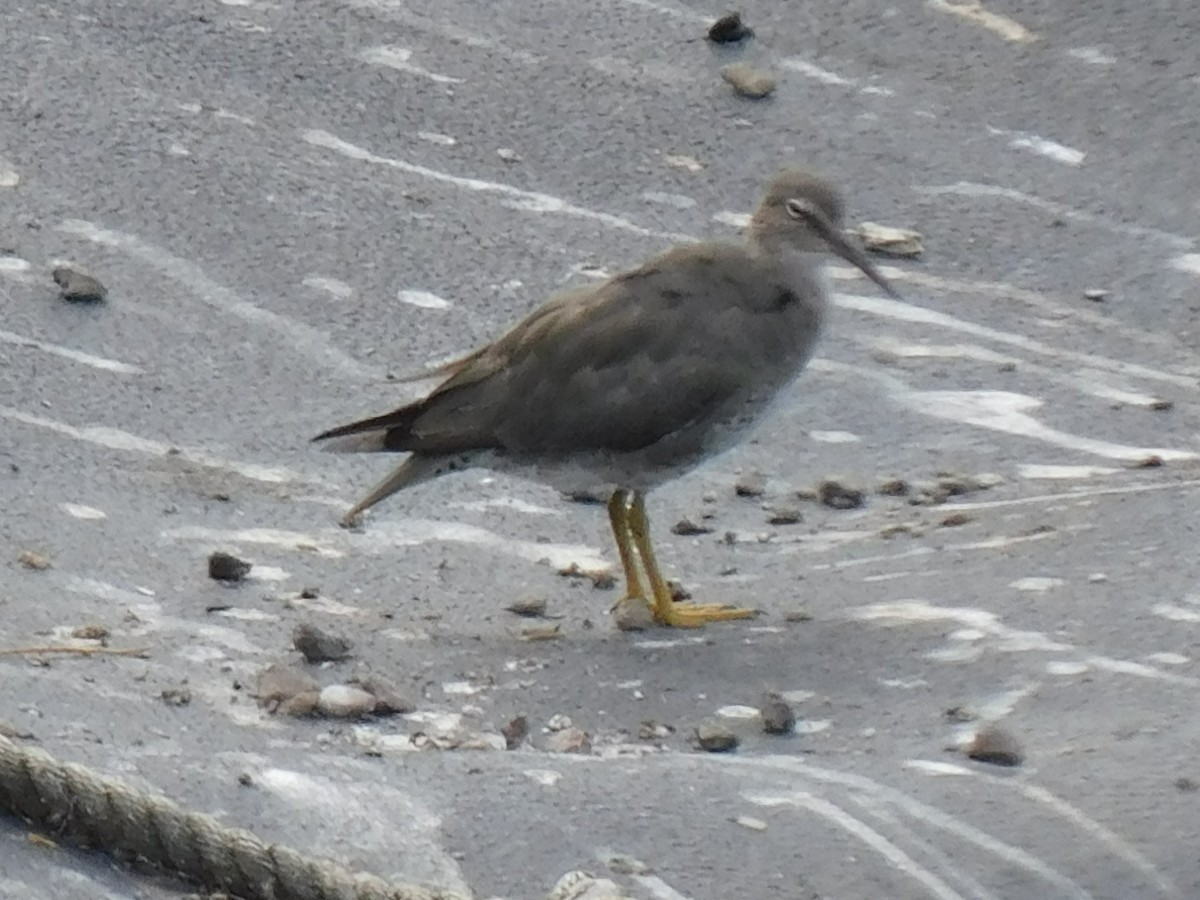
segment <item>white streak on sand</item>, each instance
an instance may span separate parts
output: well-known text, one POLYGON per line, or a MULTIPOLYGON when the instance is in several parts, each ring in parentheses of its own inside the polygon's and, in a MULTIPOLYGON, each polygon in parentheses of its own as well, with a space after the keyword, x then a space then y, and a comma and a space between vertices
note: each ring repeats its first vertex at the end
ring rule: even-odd
POLYGON ((560 198, 548 194, 520 189, 509 185, 476 178, 458 176, 397 159, 382 156, 343 140, 324 130, 310 129, 302 132, 302 139, 309 144, 331 150, 351 159, 383 166, 469 190, 498 195, 512 201, 515 207, 525 211, 544 213, 555 213, 598 222, 613 228, 644 236, 691 241, 695 239, 690 236, 656 231, 641 227, 622 217, 578 206, 560 198))
POLYGON ((222 312, 272 331, 284 339, 289 350, 303 351, 316 361, 343 374, 362 379, 378 379, 382 374, 352 358, 332 345, 327 335, 313 327, 254 305, 207 276, 198 264, 179 257, 132 234, 105 228, 84 220, 66 219, 58 227, 59 231, 81 237, 102 245, 116 248, 145 263, 187 289, 204 302, 222 312))

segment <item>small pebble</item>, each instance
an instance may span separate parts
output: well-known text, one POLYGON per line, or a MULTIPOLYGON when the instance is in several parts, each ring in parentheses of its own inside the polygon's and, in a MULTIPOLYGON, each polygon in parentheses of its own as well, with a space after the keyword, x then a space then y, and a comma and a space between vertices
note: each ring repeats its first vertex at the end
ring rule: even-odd
POLYGON ((729 752, 735 750, 739 745, 740 741, 737 735, 718 719, 706 719, 695 728, 695 740, 700 748, 709 752, 729 752))
POLYGON ((754 472, 742 476, 734 485, 736 495, 740 497, 753 498, 761 497, 765 493, 766 487, 766 478, 762 473, 754 472))
POLYGON ((652 871, 650 866, 641 860, 624 854, 614 854, 607 859, 609 870, 620 875, 643 875, 652 871))
POLYGON ((1001 766, 1012 767, 1019 766, 1023 761, 1023 753, 1017 740, 1005 730, 995 725, 989 725, 979 730, 965 749, 969 758, 978 761, 1001 766))
POLYGON ((787 735, 793 733, 796 721, 794 713, 789 704, 776 694, 768 694, 764 699, 760 711, 763 730, 766 734, 777 735, 787 735))
POLYGON ((1175 779, 1173 784, 1176 789, 1182 792, 1193 792, 1200 791, 1200 782, 1186 776, 1182 776, 1175 779))
POLYGON ((252 568, 252 564, 237 557, 221 551, 216 551, 210 555, 208 562, 208 572, 211 579, 233 583, 239 582, 247 576, 252 568))
POLYGON ((513 750, 520 746, 529 734, 528 719, 524 716, 518 716, 509 721, 502 730, 506 743, 506 749, 513 750))
POLYGON ((579 728, 571 726, 561 731, 557 731, 548 738, 546 744, 546 749, 551 752, 564 753, 584 753, 590 751, 591 747, 590 739, 586 732, 579 728))
POLYGON ((941 520, 940 524, 944 527, 955 527, 967 524, 972 521, 972 517, 965 513, 960 512, 948 515, 941 520))
POLYGON ((738 95, 751 99, 761 99, 770 95, 776 89, 777 83, 775 78, 756 69, 747 63, 735 63, 725 66, 720 70, 721 76, 726 82, 730 84, 738 95))
POLYGON ((501 159, 506 162, 513 163, 521 161, 520 155, 513 148, 499 148, 496 152, 501 159))
POLYGON ((351 643, 346 639, 329 633, 308 623, 302 623, 295 626, 293 633, 293 646, 302 653, 307 663, 317 663, 343 660, 350 655, 351 643))
POLYGON ((279 714, 297 718, 304 718, 316 713, 320 697, 320 691, 314 690, 299 693, 285 700, 279 704, 276 710, 279 714))
POLYGON ((372 674, 351 679, 350 684, 361 688, 372 695, 375 700, 373 713, 382 716, 410 713, 417 708, 417 702, 409 693, 382 676, 372 674))
POLYGON ((881 483, 877 489, 878 494, 888 496, 906 496, 910 491, 910 487, 908 483, 902 479, 889 479, 881 483))
POLYGON ((562 637, 561 628, 560 624, 555 623, 550 625, 544 625, 528 627, 522 630, 521 635, 521 640, 531 642, 536 642, 556 640, 562 637))
POLYGON ((836 479, 825 479, 818 486, 818 496, 821 504, 832 509, 849 510, 864 507, 866 501, 865 492, 858 488, 836 479))
POLYGON ((573 722, 570 717, 564 714, 554 714, 547 722, 546 728, 552 732, 560 732, 573 726, 573 722))
POLYGON ((648 741, 663 740, 674 734, 675 730, 672 726, 652 720, 644 720, 639 727, 638 734, 639 740, 648 741))
POLYGON ((293 667, 277 664, 273 664, 262 671, 258 676, 255 694, 260 704, 272 709, 281 703, 301 693, 319 691, 319 685, 311 676, 293 667))
POLYGON ((742 815, 733 820, 735 823, 751 830, 758 831, 765 831, 768 827, 767 823, 763 820, 748 816, 742 815))
POLYGON ((1095 302, 1102 302, 1107 299, 1110 294, 1108 290, 1093 288, 1084 290, 1083 295, 1086 299, 1095 302))
POLYGON ((695 523, 691 520, 687 518, 683 518, 676 523, 671 529, 672 533, 681 536, 694 536, 712 533, 714 529, 709 526, 695 523))
POLYGON ((964 723, 973 721, 977 719, 977 715, 975 711, 967 706, 959 705, 947 709, 943 714, 948 721, 958 723, 964 723))
POLYGON ((101 302, 106 298, 107 292, 105 287, 94 277, 78 272, 68 267, 60 267, 53 270, 52 274, 53 280, 59 285, 61 298, 70 302, 91 303, 101 302))
POLYGON ((769 511, 768 520, 768 524, 776 526, 782 526, 798 524, 803 522, 803 517, 801 512, 798 508, 792 507, 774 507, 769 511))
POLYGON ((618 630, 628 632, 637 632, 644 631, 654 628, 656 624, 649 603, 643 599, 639 598, 624 598, 615 605, 614 612, 615 624, 618 630))
POLYGON ((505 608, 510 612, 518 616, 532 618, 539 618, 545 615, 547 607, 547 601, 545 597, 529 596, 517 600, 505 608))
POLYGON ((754 33, 743 21, 739 12, 732 12, 721 17, 714 22, 707 32, 707 39, 715 43, 736 43, 751 37, 754 33))
POLYGON ((318 599, 319 595, 319 588, 315 587, 306 587, 300 591, 299 598, 309 600, 318 599))
POLYGON ((1157 399, 1150 404, 1149 408, 1154 411, 1158 411, 1163 412, 1172 410, 1174 407, 1174 402, 1166 399, 1157 399))
POLYGON ((95 640, 100 641, 108 638, 110 634, 109 630, 106 626, 99 624, 87 624, 73 629, 71 633, 72 638, 87 640, 95 640))
POLYGON ((788 611, 783 615, 783 620, 788 623, 800 623, 812 621, 814 617, 810 611, 803 608, 788 611))
POLYGON ((327 716, 335 718, 348 718, 364 716, 373 712, 376 704, 375 697, 363 689, 349 685, 331 685, 320 691, 317 703, 317 710, 327 716))
POLYGON ((179 707, 189 705, 192 699, 192 695, 189 689, 185 687, 178 688, 168 688, 161 691, 161 699, 169 705, 179 707))
POLYGON ((42 571, 50 569, 52 565, 51 561, 48 557, 29 550, 23 550, 18 557, 18 562, 27 569, 38 571, 42 571))
POLYGON ((1164 461, 1161 456, 1155 454, 1151 454, 1133 463, 1131 468, 1156 468, 1164 466, 1164 461))

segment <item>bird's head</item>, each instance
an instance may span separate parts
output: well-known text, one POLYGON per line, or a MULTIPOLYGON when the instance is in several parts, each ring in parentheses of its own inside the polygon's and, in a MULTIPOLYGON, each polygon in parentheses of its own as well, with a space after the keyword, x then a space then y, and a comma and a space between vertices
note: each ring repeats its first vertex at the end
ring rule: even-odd
POLYGON ((877 270, 860 247, 848 240, 843 232, 844 202, 838 189, 825 177, 801 168, 789 168, 781 171, 768 183, 764 196, 752 217, 749 231, 752 241, 765 250, 787 248, 807 253, 834 252, 860 269, 891 296, 899 298, 899 294, 877 270))

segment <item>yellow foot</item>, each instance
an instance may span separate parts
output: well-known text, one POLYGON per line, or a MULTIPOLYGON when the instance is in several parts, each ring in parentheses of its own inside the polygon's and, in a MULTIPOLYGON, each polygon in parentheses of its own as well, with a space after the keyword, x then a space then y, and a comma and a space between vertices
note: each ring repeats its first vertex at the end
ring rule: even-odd
POLYGON ((683 602, 673 602, 660 606, 656 605, 653 611, 654 620, 667 627, 688 628, 702 627, 706 623, 754 618, 759 614, 759 610, 716 604, 699 604, 683 602))

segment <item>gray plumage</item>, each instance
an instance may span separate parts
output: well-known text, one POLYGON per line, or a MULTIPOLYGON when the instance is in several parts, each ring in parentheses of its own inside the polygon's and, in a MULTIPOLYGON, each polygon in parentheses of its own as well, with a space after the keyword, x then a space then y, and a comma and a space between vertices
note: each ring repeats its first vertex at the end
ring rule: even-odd
POLYGON ((478 465, 524 473, 563 489, 605 483, 642 493, 732 446, 810 360, 825 321, 827 297, 820 255, 831 250, 853 262, 890 293, 891 288, 841 232, 844 205, 838 192, 827 180, 801 169, 786 169, 770 181, 743 242, 706 242, 677 246, 635 268, 593 286, 574 289, 552 298, 496 341, 427 374, 445 379, 425 398, 385 414, 328 430, 313 440, 340 439, 329 447, 340 452, 408 452, 413 455, 347 514, 347 521, 402 487, 451 471, 478 465))

